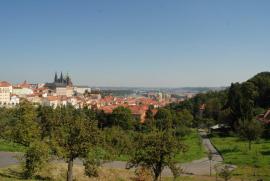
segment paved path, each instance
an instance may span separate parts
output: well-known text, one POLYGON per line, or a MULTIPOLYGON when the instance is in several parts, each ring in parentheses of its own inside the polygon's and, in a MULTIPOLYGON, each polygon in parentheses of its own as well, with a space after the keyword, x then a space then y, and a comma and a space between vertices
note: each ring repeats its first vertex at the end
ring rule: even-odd
MULTIPOLYGON (((184 173, 188 174, 199 175, 209 175, 210 173, 210 162, 208 158, 201 158, 203 159, 193 161, 189 163, 187 163, 181 164, 181 166, 184 171, 184 173)), ((213 175, 215 172, 215 168, 214 170, 215 165, 219 164, 223 162, 223 158, 222 157, 215 148, 212 144, 206 133, 204 131, 200 131, 199 134, 201 135, 202 139, 202 143, 205 149, 211 153, 212 157, 211 166, 212 164, 212 171, 213 175)), ((16 156, 20 155, 20 153, 0 152, 0 168, 2 167, 6 167, 11 165, 18 164, 19 162, 16 158, 16 156)), ((105 163, 103 166, 107 168, 125 169, 126 167, 126 162, 116 161, 112 161, 114 162, 105 163)), ((172 175, 171 171, 167 168, 165 168, 162 173, 163 176, 172 176, 172 175)), ((80 160, 76 160, 75 164, 82 164, 80 160)))
POLYGON ((6 167, 11 165, 18 164, 19 162, 17 158, 18 155, 21 155, 21 153, 9 152, 0 152, 0 168, 6 167))

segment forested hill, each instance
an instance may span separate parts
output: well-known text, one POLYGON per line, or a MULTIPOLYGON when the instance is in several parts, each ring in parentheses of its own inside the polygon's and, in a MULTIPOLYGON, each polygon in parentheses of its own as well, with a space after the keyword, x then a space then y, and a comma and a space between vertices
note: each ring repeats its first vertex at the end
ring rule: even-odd
POLYGON ((226 123, 232 125, 240 119, 251 119, 260 114, 264 113, 270 106, 270 72, 261 72, 250 79, 242 83, 232 83, 230 87, 225 90, 219 91, 210 91, 206 93, 199 94, 191 99, 178 104, 171 104, 169 108, 176 110, 186 109, 190 111, 197 120, 202 119, 212 119, 212 122, 217 123, 226 123))

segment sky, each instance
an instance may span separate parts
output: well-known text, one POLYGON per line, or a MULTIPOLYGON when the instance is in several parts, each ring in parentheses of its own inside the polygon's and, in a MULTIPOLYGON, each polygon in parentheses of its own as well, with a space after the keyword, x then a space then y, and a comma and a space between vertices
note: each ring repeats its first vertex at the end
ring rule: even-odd
POLYGON ((15 83, 21 82, 25 80, 35 83, 40 82, 52 82, 55 72, 69 73, 74 84, 94 86, 125 86, 132 87, 136 86, 157 87, 214 86, 228 86, 232 82, 242 82, 262 71, 268 71, 270 63, 270 0, 264 0, 64 0, 48 0, 44 1, 30 0, 0 0, 0 79, 15 83))

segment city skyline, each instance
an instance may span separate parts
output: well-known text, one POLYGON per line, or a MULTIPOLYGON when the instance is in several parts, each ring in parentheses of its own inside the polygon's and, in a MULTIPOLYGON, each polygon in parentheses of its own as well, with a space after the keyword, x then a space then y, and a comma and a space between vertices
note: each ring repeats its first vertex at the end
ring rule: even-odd
POLYGON ((27 1, 2 1, 0 8, 0 63, 0 79, 15 83, 23 82, 25 80, 35 83, 42 83, 51 82, 55 72, 68 72, 75 84, 81 85, 115 87, 208 87, 229 86, 231 82, 242 82, 260 72, 269 70, 270 37, 268 36, 270 29, 269 15, 270 1, 223 1, 217 2, 209 0, 201 1, 145 1, 54 1, 37 2, 31 0, 27 1))

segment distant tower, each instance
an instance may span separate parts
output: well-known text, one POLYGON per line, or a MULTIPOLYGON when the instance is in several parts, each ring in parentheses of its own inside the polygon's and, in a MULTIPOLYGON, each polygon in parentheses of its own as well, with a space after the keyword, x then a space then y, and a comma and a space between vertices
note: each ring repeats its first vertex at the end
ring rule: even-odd
POLYGON ((61 71, 60 79, 60 83, 63 83, 63 75, 61 71))
POLYGON ((71 84, 71 80, 68 73, 67 72, 66 79, 66 84, 70 86, 71 84))
POLYGON ((54 84, 55 83, 59 80, 58 79, 57 72, 55 72, 54 84))

